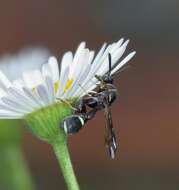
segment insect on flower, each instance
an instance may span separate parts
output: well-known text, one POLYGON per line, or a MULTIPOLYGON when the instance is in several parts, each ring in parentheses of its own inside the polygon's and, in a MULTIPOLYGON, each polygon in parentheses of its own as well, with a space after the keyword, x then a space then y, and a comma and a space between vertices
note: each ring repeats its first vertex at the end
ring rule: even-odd
POLYGON ((119 62, 118 62, 126 50, 129 40, 120 39, 120 40, 107 46, 106 42, 95 56, 95 52, 86 48, 85 41, 81 43, 74 54, 71 51, 64 54, 61 61, 60 70, 57 58, 52 56, 42 65, 41 69, 30 69, 23 72, 14 80, 5 75, 4 72, 0 71, 0 119, 24 119, 28 125, 28 128, 39 138, 50 143, 54 141, 59 132, 64 135, 64 131, 68 134, 72 134, 78 132, 85 124, 88 121, 94 117, 97 111, 104 110, 107 122, 106 127, 106 143, 110 152, 110 155, 113 159, 116 149, 116 145, 115 136, 113 131, 111 115, 109 107, 116 98, 117 91, 113 84, 113 80, 112 76, 136 54, 132 52, 119 62), (64 129, 59 131, 59 124, 64 129), (70 104, 75 105, 75 111, 70 104), (64 104, 65 101, 68 104, 64 104))
MULTIPOLYGON (((105 143, 109 153, 110 158, 113 159, 115 158, 117 147, 116 137, 114 129, 112 120, 112 116, 110 108, 111 104, 116 100, 117 96, 117 90, 115 86, 113 84, 113 77, 111 73, 112 69, 112 64, 111 55, 112 54, 108 53, 108 60, 109 68, 108 72, 104 75, 103 76, 95 75, 96 78, 99 82, 96 89, 90 93, 86 93, 87 95, 80 99, 79 104, 78 104, 76 109, 74 108, 76 114, 71 116, 64 119, 61 125, 61 126, 64 130, 66 134, 74 134, 84 127, 85 123, 94 117, 97 111, 104 110, 106 122, 105 131, 105 143), (86 106, 90 108, 92 109, 88 112, 86 106)), ((114 64, 113 69, 115 66, 114 64)))

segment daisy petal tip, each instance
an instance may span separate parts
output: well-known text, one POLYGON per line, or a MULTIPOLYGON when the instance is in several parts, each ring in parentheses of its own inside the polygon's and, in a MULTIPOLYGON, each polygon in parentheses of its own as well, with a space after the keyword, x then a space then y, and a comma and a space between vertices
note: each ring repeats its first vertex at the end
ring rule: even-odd
POLYGON ((62 56, 69 56, 73 57, 73 53, 70 51, 69 51, 63 54, 65 55, 62 56))
POLYGON ((51 64, 55 64, 53 63, 58 64, 58 62, 55 56, 51 56, 50 58, 49 56, 48 63, 51 64))
POLYGON ((130 40, 131 39, 127 39, 124 44, 127 46, 129 44, 130 40))
POLYGON ((121 38, 117 41, 117 44, 122 44, 124 42, 124 38, 123 37, 121 38))
POLYGON ((83 41, 79 44, 79 47, 85 48, 86 47, 86 43, 87 42, 83 41))
POLYGON ((136 55, 136 51, 134 51, 130 53, 132 57, 136 55))

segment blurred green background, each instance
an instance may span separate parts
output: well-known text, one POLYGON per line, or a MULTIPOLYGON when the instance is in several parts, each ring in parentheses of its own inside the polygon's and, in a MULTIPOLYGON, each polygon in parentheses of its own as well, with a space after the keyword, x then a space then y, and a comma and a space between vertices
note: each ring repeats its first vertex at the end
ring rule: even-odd
MULTIPOLYGON (((72 50, 74 51, 80 41, 85 40, 90 48, 98 50, 104 41, 108 42, 112 42, 122 37, 131 39, 128 50, 137 50, 137 55, 130 63, 131 67, 118 75, 115 79, 115 83, 119 90, 119 98, 112 110, 115 128, 119 138, 119 152, 117 160, 111 161, 106 155, 103 139, 104 127, 104 118, 103 113, 99 113, 95 119, 87 125, 85 129, 75 136, 69 138, 69 144, 72 158, 79 181, 83 190, 98 189, 106 190, 110 189, 137 190, 179 190, 179 184, 179 84, 179 6, 179 0, 113 0, 109 1, 105 0, 76 1, 54 0, 0 0, 0 53, 14 53, 24 47, 31 45, 44 45, 51 49, 55 55, 60 56, 67 50, 72 50)), ((50 146, 39 141, 34 137, 24 128, 24 151, 39 190, 50 190, 65 189, 65 185, 56 161, 50 146)))

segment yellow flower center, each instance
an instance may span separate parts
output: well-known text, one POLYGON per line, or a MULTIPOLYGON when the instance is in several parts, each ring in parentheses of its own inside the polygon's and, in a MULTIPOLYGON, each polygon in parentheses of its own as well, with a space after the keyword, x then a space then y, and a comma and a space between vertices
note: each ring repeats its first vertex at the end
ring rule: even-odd
POLYGON ((65 90, 64 88, 64 93, 69 89, 70 89, 72 85, 74 80, 72 79, 68 79, 66 83, 65 90))
POLYGON ((57 93, 59 86, 59 81, 58 81, 54 83, 54 92, 57 93))

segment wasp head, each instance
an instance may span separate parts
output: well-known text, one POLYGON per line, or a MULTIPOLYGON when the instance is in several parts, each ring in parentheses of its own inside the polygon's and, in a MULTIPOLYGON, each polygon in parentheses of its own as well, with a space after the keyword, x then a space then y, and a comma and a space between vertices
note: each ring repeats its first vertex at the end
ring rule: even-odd
POLYGON ((103 76, 103 81, 104 83, 113 84, 113 77, 110 75, 107 74, 103 76))

